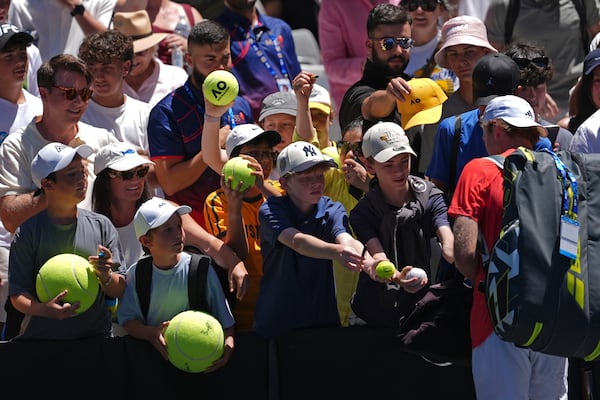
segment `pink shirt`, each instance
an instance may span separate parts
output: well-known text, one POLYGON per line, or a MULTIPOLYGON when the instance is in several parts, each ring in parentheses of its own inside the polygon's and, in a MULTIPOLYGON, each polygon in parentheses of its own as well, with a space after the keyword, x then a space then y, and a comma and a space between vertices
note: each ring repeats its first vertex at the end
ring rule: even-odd
POLYGON ((155 67, 151 75, 145 80, 137 91, 130 87, 125 80, 123 83, 123 92, 127 95, 131 97, 147 103, 152 107, 168 94, 174 90, 184 85, 188 78, 187 72, 182 68, 170 65, 163 64, 158 58, 154 58, 155 67))
POLYGON ((401 0, 357 0, 350 3, 346 0, 326 0, 321 3, 318 19, 320 48, 323 61, 330 87, 330 92, 337 107, 341 105, 343 96, 349 87, 361 78, 364 64, 367 56, 367 50, 366 46, 367 34, 366 23, 369 12, 375 5, 383 3, 399 4, 401 0))

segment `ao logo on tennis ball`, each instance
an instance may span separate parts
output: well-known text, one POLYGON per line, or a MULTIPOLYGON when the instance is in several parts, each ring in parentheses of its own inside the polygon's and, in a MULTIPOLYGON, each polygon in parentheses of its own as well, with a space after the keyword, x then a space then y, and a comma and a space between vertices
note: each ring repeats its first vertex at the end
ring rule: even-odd
POLYGON ((205 79, 203 85, 204 94, 210 103, 219 106, 226 105, 234 101, 239 91, 239 85, 237 80, 233 74, 224 70, 215 70, 208 75, 205 79))
POLYGON ((99 291, 99 283, 97 277, 87 259, 75 254, 64 253, 55 256, 47 260, 40 269, 36 278, 36 293, 40 301, 44 303, 52 299, 66 289, 69 293, 61 300, 66 303, 71 303, 79 302, 81 307, 76 310, 76 314, 80 314, 88 310, 94 303, 99 291))
POLYGON ((188 310, 180 313, 173 317, 163 333, 164 338, 167 345, 168 359, 174 366, 183 371, 195 373, 204 371, 216 360, 220 359, 224 351, 224 331, 218 320, 211 315, 200 311, 188 310))

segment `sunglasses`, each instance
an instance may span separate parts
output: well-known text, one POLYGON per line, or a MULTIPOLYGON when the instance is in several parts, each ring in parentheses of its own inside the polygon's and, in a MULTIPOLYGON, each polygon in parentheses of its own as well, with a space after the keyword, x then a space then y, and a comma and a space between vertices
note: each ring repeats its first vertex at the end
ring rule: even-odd
POLYGON ((362 154, 362 141, 360 142, 356 142, 352 143, 348 142, 342 142, 340 148, 341 153, 347 153, 351 151, 356 155, 361 156, 362 154))
POLYGON ((53 86, 53 88, 56 88, 63 92, 64 96, 67 100, 72 101, 79 95, 83 101, 88 101, 91 97, 93 92, 94 91, 88 88, 85 88, 78 90, 74 88, 70 87, 57 86, 53 86))
POLYGON ((531 59, 527 58, 513 58, 513 59, 520 69, 523 69, 529 66, 530 64, 536 66, 534 67, 543 68, 547 68, 549 64, 549 58, 544 56, 542 57, 536 57, 531 59))
POLYGON ((414 12, 420 6, 423 11, 430 12, 434 11, 440 2, 440 0, 403 0, 401 4, 404 7, 410 12, 414 12))
POLYGON ((370 40, 374 40, 379 42, 380 46, 383 51, 389 51, 393 49, 398 45, 403 49, 409 49, 414 45, 414 40, 410 38, 404 37, 396 38, 388 37, 383 38, 369 38, 370 40))
POLYGON ((126 181, 131 180, 136 176, 138 178, 144 178, 148 174, 149 170, 149 166, 145 166, 140 168, 132 170, 124 171, 114 171, 112 170, 108 172, 111 178, 121 177, 121 179, 126 181))
POLYGON ((276 160, 277 156, 276 152, 270 151, 249 151, 251 152, 246 152, 242 154, 250 156, 252 157, 258 161, 262 159, 265 159, 276 160))

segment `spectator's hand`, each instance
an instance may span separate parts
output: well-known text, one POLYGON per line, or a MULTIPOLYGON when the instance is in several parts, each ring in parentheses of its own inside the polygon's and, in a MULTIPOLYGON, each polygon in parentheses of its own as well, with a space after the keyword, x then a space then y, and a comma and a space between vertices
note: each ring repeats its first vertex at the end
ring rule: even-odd
POLYGON ((390 80, 386 88, 387 94, 393 96, 397 100, 401 101, 401 102, 405 101, 407 97, 410 93, 411 89, 407 81, 402 78, 398 77, 390 80))
POLYGON ((76 316, 76 312, 80 307, 80 302, 69 303, 63 302, 63 298, 67 295, 68 291, 64 290, 55 297, 49 301, 43 304, 47 307, 47 311, 43 315, 47 315, 51 318, 59 320, 62 320, 76 316))
POLYGON ((224 348, 224 352, 221 358, 212 362, 214 363, 203 372, 209 373, 217 370, 225 366, 228 362, 233 354, 233 348, 232 344, 228 343, 228 339, 234 340, 232 338, 226 338, 224 348))
POLYGON ((363 269, 364 265, 364 256, 359 253, 353 248, 349 246, 342 246, 340 251, 337 255, 338 261, 345 267, 350 270, 355 272, 359 272, 363 269))
POLYGON ((243 202, 243 198, 247 190, 241 191, 242 182, 234 183, 231 177, 227 179, 222 175, 221 178, 221 187, 223 190, 228 202, 228 210, 237 211, 235 212, 241 213, 243 202))
POLYGON ((540 111, 540 113, 542 117, 549 120, 553 120, 558 114, 559 110, 559 108, 557 104, 549 93, 546 93, 545 99, 546 97, 546 99, 544 108, 540 111))
POLYGON ((313 86, 316 81, 316 75, 308 72, 301 72, 292 80, 292 86, 298 100, 302 102, 308 102, 313 86))
POLYGON ((114 263, 112 258, 112 254, 109 248, 98 244, 98 255, 89 256, 88 261, 92 266, 97 277, 100 282, 105 282, 109 279, 112 272, 113 266, 118 268, 121 264, 114 263))
POLYGON ((187 38, 174 33, 170 33, 163 39, 165 44, 168 48, 168 54, 171 54, 175 47, 180 49, 185 54, 187 51, 187 38))
POLYGON ((161 355, 165 360, 169 360, 168 359, 167 345, 163 335, 165 330, 169 324, 169 321, 166 321, 156 326, 149 326, 148 336, 147 339, 152 345, 161 355))
POLYGON ((351 158, 346 158, 341 168, 345 180, 351 185, 356 187, 360 189, 364 192, 368 191, 368 186, 370 179, 368 174, 365 168, 360 163, 355 160, 351 158))
POLYGON ((228 111, 228 109, 232 107, 234 103, 234 101, 228 104, 220 106, 215 105, 208 101, 208 98, 203 89, 204 100, 205 114, 212 117, 220 117, 228 111))
POLYGON ((410 266, 406 266, 400 271, 396 271, 391 279, 393 282, 397 283, 406 291, 410 293, 416 293, 428 284, 428 280, 425 276, 419 283, 419 278, 415 277, 410 279, 406 279, 406 274, 414 267, 410 266))
POLYGON ((264 187, 264 179, 265 179, 263 170, 261 164, 257 160, 252 157, 248 155, 241 154, 240 156, 244 159, 249 161, 248 165, 254 172, 250 173, 256 177, 255 185, 261 191, 264 187))
POLYGON ((238 300, 242 300, 246 293, 249 282, 249 278, 247 270, 243 262, 240 261, 232 268, 228 270, 228 280, 229 284, 230 292, 236 292, 236 297, 238 300))

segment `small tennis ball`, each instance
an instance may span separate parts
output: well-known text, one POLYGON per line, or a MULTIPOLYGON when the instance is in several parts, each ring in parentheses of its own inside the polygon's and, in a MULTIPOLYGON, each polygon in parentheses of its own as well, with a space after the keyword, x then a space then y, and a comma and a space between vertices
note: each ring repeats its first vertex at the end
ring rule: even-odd
POLYGON ((235 76, 231 73, 225 70, 215 70, 207 75, 203 83, 203 87, 204 95, 210 103, 221 106, 226 105, 234 101, 238 94, 239 90, 239 84, 235 76))
POLYGON ((36 279, 36 291, 38 298, 41 302, 46 302, 52 299, 64 290, 68 290, 67 295, 63 299, 64 302, 69 303, 80 302, 80 308, 76 310, 76 314, 81 314, 89 309, 95 301, 99 291, 99 283, 93 268, 85 258, 75 254, 64 253, 55 256, 46 261, 38 272, 36 279))
POLYGON ((427 274, 423 269, 415 267, 414 266, 411 270, 406 273, 405 279, 408 280, 413 279, 411 278, 417 277, 418 279, 414 285, 415 286, 419 285, 423 279, 427 278, 427 274))
POLYGON ((253 169, 248 165, 249 161, 241 157, 233 157, 227 161, 223 167, 222 172, 226 181, 230 178, 232 179, 231 185, 235 189, 241 180, 242 186, 240 190, 243 191, 255 184, 256 180, 256 176, 252 175, 253 169))
POLYGON ((390 279, 393 275, 396 270, 396 269, 393 263, 389 261, 382 261, 377 264, 376 269, 376 273, 379 278, 386 280, 390 279))
POLYGON ((168 358, 171 363, 176 367, 181 370, 195 373, 204 371, 216 360, 220 359, 224 351, 224 332, 222 327, 218 320, 212 316, 200 311, 189 310, 177 314, 170 322, 163 334, 167 346, 168 358))

